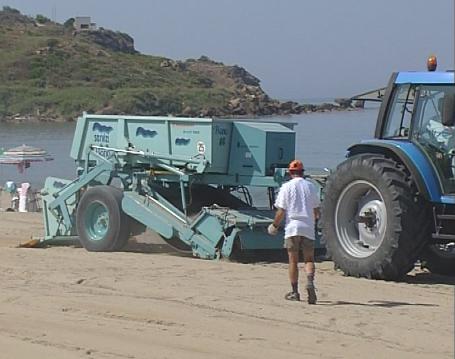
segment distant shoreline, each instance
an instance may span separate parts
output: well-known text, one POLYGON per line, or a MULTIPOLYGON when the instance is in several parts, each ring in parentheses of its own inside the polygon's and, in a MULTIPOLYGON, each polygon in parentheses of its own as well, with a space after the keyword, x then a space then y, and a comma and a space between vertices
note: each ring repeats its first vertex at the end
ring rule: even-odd
MULTIPOLYGON (((348 99, 345 99, 332 102, 325 102, 318 104, 308 104, 310 103, 300 104, 293 101, 277 102, 275 110, 270 113, 256 113, 240 115, 233 113, 225 113, 219 114, 214 111, 203 111, 199 114, 190 114, 184 113, 153 115, 156 116, 190 117, 199 118, 207 117, 222 118, 235 118, 262 117, 277 116, 296 115, 310 113, 318 113, 340 111, 354 111, 364 107, 364 105, 354 104, 348 99)), ((58 123, 73 122, 77 120, 77 117, 73 118, 57 117, 54 116, 50 117, 43 115, 38 116, 26 114, 16 114, 14 115, 0 116, 0 123, 38 123, 45 122, 58 123)), ((127 115, 123 113, 116 113, 116 115, 127 115)), ((127 114, 131 116, 136 114, 127 114)))

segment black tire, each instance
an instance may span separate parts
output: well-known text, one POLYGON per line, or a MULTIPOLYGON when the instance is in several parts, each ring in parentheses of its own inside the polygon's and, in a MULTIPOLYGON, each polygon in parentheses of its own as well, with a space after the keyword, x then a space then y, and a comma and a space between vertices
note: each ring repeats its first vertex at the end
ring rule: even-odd
POLYGON ((431 244, 433 245, 427 245, 424 249, 421 256, 422 266, 427 269, 434 274, 438 274, 451 276, 455 276, 455 251, 453 246, 447 247, 443 245, 431 244))
POLYGON ((403 167, 393 160, 380 155, 365 154, 354 156, 343 162, 329 178, 326 185, 322 211, 323 235, 327 244, 328 254, 334 262, 336 267, 342 270, 346 275, 378 279, 391 280, 399 279, 412 269, 421 249, 429 236, 430 220, 426 206, 417 195, 413 185, 403 167))
POLYGON ((124 193, 120 189, 110 186, 103 185, 91 188, 84 193, 78 205, 76 217, 76 226, 80 242, 83 247, 89 251, 114 251, 122 249, 127 243, 129 236, 129 225, 128 216, 121 210, 121 202, 124 193), (109 219, 106 221, 106 214, 109 219))

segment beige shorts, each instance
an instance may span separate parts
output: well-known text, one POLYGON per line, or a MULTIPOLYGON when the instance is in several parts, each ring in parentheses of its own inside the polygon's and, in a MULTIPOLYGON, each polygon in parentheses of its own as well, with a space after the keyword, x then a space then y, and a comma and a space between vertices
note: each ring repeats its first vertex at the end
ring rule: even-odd
POLYGON ((306 237, 302 236, 293 236, 291 237, 285 238, 284 243, 284 248, 285 248, 291 251, 296 251, 303 250, 304 254, 310 254, 314 253, 314 240, 312 240, 306 237))

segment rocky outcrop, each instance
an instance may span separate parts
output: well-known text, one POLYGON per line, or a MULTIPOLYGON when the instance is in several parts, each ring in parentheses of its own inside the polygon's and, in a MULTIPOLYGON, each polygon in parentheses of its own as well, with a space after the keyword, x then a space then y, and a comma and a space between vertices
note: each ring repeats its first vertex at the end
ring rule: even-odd
POLYGON ((341 107, 346 109, 352 107, 353 107, 352 102, 352 100, 348 98, 336 98, 334 101, 341 107))
POLYGON ((235 81, 239 83, 247 86, 258 87, 260 86, 260 80, 251 74, 243 68, 237 65, 233 65, 235 66, 230 66, 228 72, 229 76, 233 78, 234 80, 235 81))
POLYGON ((260 86, 260 80, 249 73, 245 69, 236 65, 228 67, 228 73, 236 83, 236 89, 235 96, 230 99, 225 113, 222 112, 217 115, 247 116, 250 115, 260 116, 275 115, 288 115, 315 112, 323 112, 345 110, 354 108, 349 99, 343 101, 339 100, 334 103, 310 104, 300 104, 294 101, 288 101, 282 102, 271 98, 264 92, 260 86))
POLYGON ((105 48, 113 51, 126 53, 131 54, 137 53, 134 47, 134 39, 127 34, 104 29, 101 28, 97 30, 76 32, 75 35, 87 38, 88 40, 93 42, 105 48))

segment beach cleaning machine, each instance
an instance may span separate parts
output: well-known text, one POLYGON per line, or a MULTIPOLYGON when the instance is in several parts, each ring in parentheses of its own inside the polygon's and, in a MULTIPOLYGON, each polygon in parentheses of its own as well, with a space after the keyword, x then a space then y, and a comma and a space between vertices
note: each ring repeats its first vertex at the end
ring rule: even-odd
POLYGON ((44 241, 59 241, 77 238, 88 251, 119 251, 127 242, 130 236, 140 234, 148 227, 167 241, 180 244, 198 257, 210 259, 230 256, 237 250, 282 249, 283 236, 268 236, 267 229, 273 218, 272 205, 276 191, 285 179, 286 167, 295 156, 295 133, 291 123, 262 122, 239 120, 218 120, 206 118, 183 118, 116 115, 92 115, 84 113, 78 120, 70 154, 77 164, 77 178, 73 181, 49 177, 42 192, 45 229, 44 241), (268 210, 254 207, 250 191, 262 189, 269 199, 268 210))

